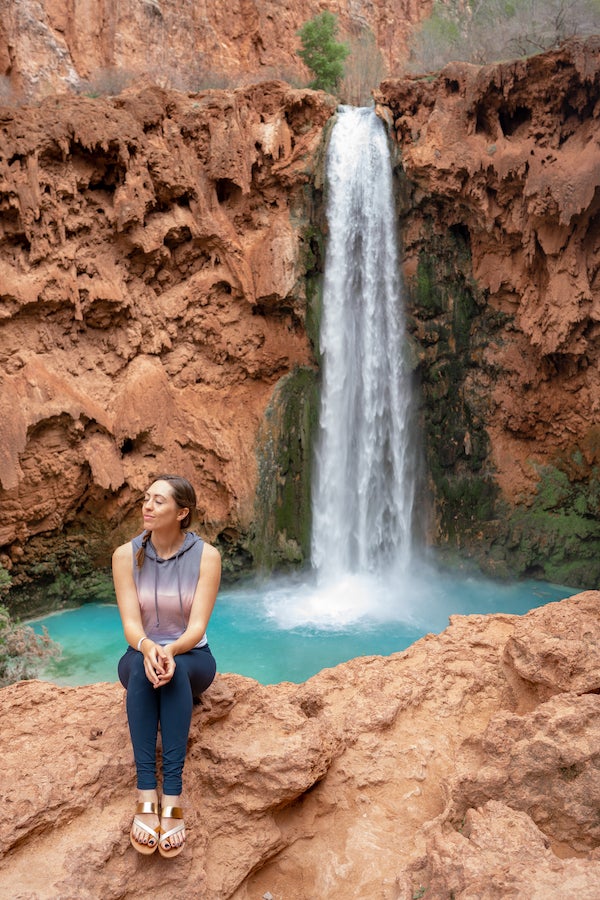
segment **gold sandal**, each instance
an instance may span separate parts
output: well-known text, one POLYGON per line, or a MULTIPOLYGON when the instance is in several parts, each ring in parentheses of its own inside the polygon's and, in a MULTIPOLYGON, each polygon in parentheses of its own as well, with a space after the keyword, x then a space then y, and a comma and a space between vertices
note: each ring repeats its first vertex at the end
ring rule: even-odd
POLYGON ((139 802, 137 806, 130 833, 130 840, 133 847, 141 854, 148 855, 154 853, 159 845, 161 827, 154 829, 136 817, 140 814, 154 814, 158 817, 160 817, 159 809, 157 804, 153 802, 139 802), (149 835, 149 839, 147 843, 142 843, 135 839, 133 832, 134 827, 143 830, 149 835))
MULTIPOLYGON (((168 858, 174 857, 180 853, 185 845, 185 840, 180 846, 167 848, 163 847, 163 842, 168 841, 169 838, 185 830, 185 824, 182 822, 166 832, 161 830, 161 834, 158 846, 159 852, 163 857, 168 858)), ((181 807, 172 806, 161 809, 161 819, 168 818, 183 819, 183 813, 181 807)))

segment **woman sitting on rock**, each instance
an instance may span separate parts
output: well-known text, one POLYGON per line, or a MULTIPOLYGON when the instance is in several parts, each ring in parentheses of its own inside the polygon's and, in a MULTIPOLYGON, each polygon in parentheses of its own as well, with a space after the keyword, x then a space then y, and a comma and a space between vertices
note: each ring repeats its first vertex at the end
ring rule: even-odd
POLYGON ((144 531, 131 541, 117 548, 113 556, 113 576, 118 605, 128 649, 118 663, 119 678, 127 691, 126 705, 137 775, 138 803, 130 834, 131 843, 138 852, 148 855, 158 849, 163 857, 177 856, 184 847, 185 830, 181 808, 182 776, 194 700, 212 683, 217 666, 207 643, 206 630, 215 602, 221 575, 220 553, 192 532, 186 531, 197 503, 194 488, 184 477, 162 474, 148 487, 142 507, 144 531), (156 769, 157 736, 160 724, 162 747, 162 799, 158 802, 156 769))

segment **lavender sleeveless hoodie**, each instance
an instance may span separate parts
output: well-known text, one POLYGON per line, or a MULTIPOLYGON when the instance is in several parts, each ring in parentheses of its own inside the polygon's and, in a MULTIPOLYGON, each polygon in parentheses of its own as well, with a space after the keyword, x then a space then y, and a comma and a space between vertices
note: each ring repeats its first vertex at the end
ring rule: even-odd
MULTIPOLYGON (((183 545, 175 556, 165 560, 159 557, 150 539, 145 546, 145 558, 141 568, 136 567, 135 556, 142 543, 144 532, 132 539, 133 555, 133 574, 141 610, 142 623, 146 635, 158 644, 164 645, 178 638, 186 629, 198 580, 204 541, 193 532, 186 532, 183 545)), ((207 644, 206 633, 196 647, 207 644)))

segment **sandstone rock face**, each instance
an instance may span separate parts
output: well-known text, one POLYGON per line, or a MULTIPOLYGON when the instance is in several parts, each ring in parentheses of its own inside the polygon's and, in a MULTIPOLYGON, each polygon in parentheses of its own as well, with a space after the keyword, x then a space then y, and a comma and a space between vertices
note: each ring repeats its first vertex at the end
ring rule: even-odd
MULTIPOLYGON (((18 580, 25 572, 44 576, 106 562, 111 547, 138 527, 134 507, 151 472, 180 469, 194 479, 201 497, 200 531, 219 542, 233 568, 254 564, 249 534, 256 533, 257 445, 277 446, 282 429, 307 458, 311 442, 289 427, 287 386, 298 372, 306 393, 314 392, 316 367, 307 318, 307 276, 319 274, 324 240, 318 212, 324 130, 334 111, 332 98, 270 82, 228 93, 211 91, 190 95, 153 88, 126 92, 113 100, 53 97, 35 107, 3 110, 0 125, 0 355, 3 377, 0 398, 0 561, 18 580)), ((598 353, 598 107, 600 52, 596 38, 536 58, 490 67, 451 65, 435 80, 386 81, 378 94, 379 110, 397 138, 409 311, 424 399, 424 430, 434 498, 431 541, 471 555, 497 575, 516 573, 587 587, 600 578, 600 441, 598 353)), ((310 494, 305 471, 284 445, 285 464, 265 472, 264 493, 288 492, 271 500, 281 512, 280 522, 263 530, 265 540, 290 562, 303 560, 297 533, 298 508, 310 494)), ((32 29, 34 5, 24 2, 2 11, 2 28, 12 54, 32 29), (14 25, 28 11, 30 28, 14 25)), ((138 2, 114 35, 141 34, 142 16, 175 16, 175 5, 138 2)), ((57 33, 76 43, 72 21, 50 4, 46 11, 57 33)), ((96 11, 112 22, 108 0, 82 19, 94 34, 96 11)), ((356 13, 384 17, 385 7, 352 7, 356 13)), ((295 396, 296 422, 312 419, 295 396)), ((252 4, 243 5, 247 21, 253 23, 252 4)))
POLYGON ((189 844, 177 861, 138 857, 127 841, 134 797, 133 774, 122 689, 116 683, 63 689, 39 682, 23 682, 0 691, 3 815, 0 821, 1 897, 25 900, 147 898, 163 891, 185 898, 249 900, 269 894, 276 900, 361 900, 366 897, 412 900, 416 897, 499 900, 528 896, 544 900, 596 897, 600 875, 598 809, 600 742, 600 696, 587 690, 598 676, 594 647, 600 639, 600 592, 588 592, 526 615, 453 617, 449 628, 439 636, 427 636, 406 651, 386 658, 360 658, 321 673, 300 686, 287 683, 266 687, 236 675, 219 675, 194 715, 184 782, 189 844), (560 631, 571 656, 590 681, 566 688, 562 674, 553 682, 543 659, 545 634, 560 631), (514 665, 514 640, 529 644, 531 659, 538 653, 540 666, 514 665), (579 625, 582 611, 596 610, 584 635, 579 625))
POLYGON ((151 472, 182 471, 195 483, 200 499, 200 528, 211 540, 227 529, 227 540, 234 545, 252 520, 256 477, 256 436, 275 383, 294 368, 315 365, 304 325, 306 306, 304 275, 310 255, 305 187, 312 179, 323 127, 333 110, 331 97, 274 83, 232 93, 214 92, 189 96, 150 89, 107 102, 80 98, 50 100, 38 108, 4 110, 0 123, 0 352, 3 375, 0 397, 0 500, 3 510, 0 537, 4 565, 25 564, 32 539, 51 537, 33 553, 40 559, 81 548, 102 562, 120 535, 139 527, 132 510, 151 472), (70 538, 67 527, 76 518, 78 536, 70 538))
POLYGON ((598 198, 600 194, 600 42, 595 37, 537 57, 486 67, 450 63, 436 78, 384 82, 378 95, 382 113, 392 124, 402 153, 405 268, 425 394, 430 465, 436 484, 439 536, 464 548, 478 542, 491 568, 509 559, 511 567, 568 583, 595 584, 598 576, 598 474, 600 462, 600 310, 598 198), (555 555, 552 565, 539 563, 555 555), (509 548, 503 555, 496 543, 509 548))
POLYGON ((308 74, 295 54, 301 48, 297 33, 303 23, 327 8, 338 16, 341 36, 351 36, 366 26, 372 30, 390 72, 395 71, 406 53, 406 39, 412 25, 428 12, 432 2, 416 0, 330 0, 327 4, 313 0, 299 0, 292 4, 282 4, 274 0, 237 0, 233 2, 185 0, 78 0, 67 4, 60 0, 21 0, 4 5, 0 13, 0 75, 10 79, 15 91, 31 98, 78 87, 89 78, 106 93, 116 93, 123 84, 123 79, 145 77, 158 84, 191 91, 214 86, 215 80, 229 75, 233 86, 261 78, 306 79, 308 74))

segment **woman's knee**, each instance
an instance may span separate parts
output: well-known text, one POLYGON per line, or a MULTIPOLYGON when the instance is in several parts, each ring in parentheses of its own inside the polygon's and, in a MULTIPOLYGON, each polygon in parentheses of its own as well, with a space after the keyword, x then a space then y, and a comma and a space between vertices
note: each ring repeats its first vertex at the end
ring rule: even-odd
POLYGON ((209 649, 206 647, 193 651, 193 660, 191 661, 189 673, 190 682, 194 696, 197 697, 207 689, 214 680, 216 672, 216 662, 209 649))
POLYGON ((134 683, 142 678, 146 678, 143 654, 131 648, 130 647, 119 661, 118 666, 118 674, 121 684, 127 689, 133 681, 134 683))

